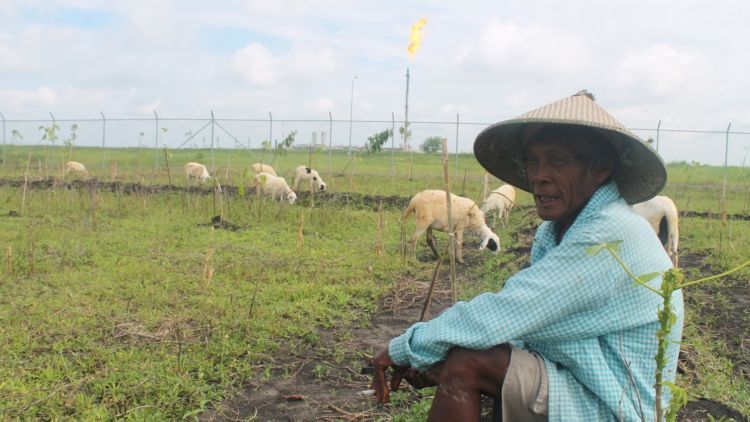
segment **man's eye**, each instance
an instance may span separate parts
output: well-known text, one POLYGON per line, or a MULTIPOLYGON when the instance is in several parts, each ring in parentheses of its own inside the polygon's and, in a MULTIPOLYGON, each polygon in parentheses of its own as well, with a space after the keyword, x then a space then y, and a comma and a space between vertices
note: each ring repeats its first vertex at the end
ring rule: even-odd
POLYGON ((567 160, 563 157, 552 157, 550 161, 551 165, 555 167, 559 167, 564 166, 567 162, 567 160))

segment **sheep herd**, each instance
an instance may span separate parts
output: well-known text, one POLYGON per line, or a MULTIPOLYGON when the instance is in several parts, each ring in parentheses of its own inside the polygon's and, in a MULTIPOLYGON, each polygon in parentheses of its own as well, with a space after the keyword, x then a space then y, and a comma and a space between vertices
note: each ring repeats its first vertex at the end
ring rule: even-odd
MULTIPOLYGON (((479 249, 488 249, 496 254, 500 249, 500 238, 486 225, 485 216, 491 213, 494 217, 494 228, 499 220, 503 226, 507 225, 510 212, 515 204, 516 192, 512 185, 504 184, 485 197, 480 208, 472 199, 451 195, 452 227, 448 227, 446 192, 441 190, 423 190, 412 197, 402 217, 404 223, 414 213, 416 229, 410 239, 411 249, 414 255, 417 241, 422 234, 426 233, 428 245, 436 257, 439 255, 434 243, 433 230, 456 233, 457 246, 456 257, 458 262, 464 262, 461 250, 464 231, 469 230, 479 233, 481 240, 479 249)), ((308 188, 315 191, 326 192, 327 186, 317 171, 309 167, 302 165, 295 167, 292 178, 293 190, 283 177, 278 175, 272 167, 266 164, 256 163, 249 168, 254 173, 253 182, 257 196, 264 196, 294 204, 297 198, 296 190, 308 188)), ((678 242, 679 234, 677 209, 672 199, 666 196, 657 196, 647 201, 633 205, 631 209, 648 221, 663 244, 675 267, 678 265, 678 242)), ((188 162, 183 167, 188 185, 193 180, 205 184, 211 177, 205 165, 197 162, 188 162)), ((75 173, 84 177, 90 176, 84 164, 74 161, 69 161, 65 164, 64 173, 75 173)), ((217 182, 216 186, 221 189, 217 182)))

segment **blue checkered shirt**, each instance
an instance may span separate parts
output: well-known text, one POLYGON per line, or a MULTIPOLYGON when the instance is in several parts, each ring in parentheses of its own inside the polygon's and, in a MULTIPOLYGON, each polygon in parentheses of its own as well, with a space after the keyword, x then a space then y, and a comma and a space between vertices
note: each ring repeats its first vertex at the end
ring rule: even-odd
MULTIPOLYGON (((620 256, 633 272, 637 275, 664 271, 671 267, 671 262, 649 224, 634 213, 621 197, 615 183, 611 182, 597 190, 557 245, 555 222, 544 222, 537 231, 531 253, 531 265, 508 279, 500 292, 482 294, 467 302, 459 302, 431 321, 413 324, 403 335, 390 340, 389 355, 396 364, 424 370, 443 360, 453 346, 483 350, 507 341, 537 352, 544 358, 549 383, 548 420, 554 421, 610 420, 653 421, 655 412, 656 334, 658 328, 657 313, 662 303, 658 295, 634 283, 606 250, 590 257, 585 250, 593 245, 620 240, 620 256)), ((682 292, 677 290, 672 301, 678 319, 670 337, 674 341, 668 350, 668 363, 664 373, 664 380, 674 381, 683 321, 682 292)), ((659 288, 661 276, 648 282, 654 287, 659 288)))

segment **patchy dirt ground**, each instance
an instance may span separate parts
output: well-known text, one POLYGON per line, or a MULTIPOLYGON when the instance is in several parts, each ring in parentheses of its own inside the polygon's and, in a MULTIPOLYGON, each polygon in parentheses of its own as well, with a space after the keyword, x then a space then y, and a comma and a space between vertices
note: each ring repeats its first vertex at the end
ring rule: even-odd
MULTIPOLYGON (((390 406, 375 406, 373 397, 361 393, 369 389, 370 376, 359 373, 373 353, 386 345, 390 339, 418 320, 430 281, 404 279, 383 302, 381 311, 373 317, 368 327, 322 331, 316 346, 289 344, 269 362, 261 362, 272 370, 248 384, 231 399, 200 416, 202 421, 230 421, 252 419, 267 421, 353 420, 390 419, 390 406)), ((733 360, 735 373, 750 382, 750 281, 729 277, 725 282, 693 287, 698 292, 685 294, 686 301, 700 310, 700 320, 726 345, 727 355, 733 360)), ((52 179, 28 181, 30 189, 99 189, 131 194, 153 194, 163 192, 188 192, 207 195, 213 192, 210 188, 167 185, 142 185, 134 183, 102 182, 95 180, 75 180, 62 184, 52 179)), ((384 208, 404 208, 410 198, 394 196, 370 196, 352 193, 300 193, 300 203, 318 201, 362 209, 376 209, 382 201, 384 208)), ((725 405, 705 398, 688 403, 677 419, 686 422, 722 420, 748 421, 747 417, 725 405)), ((446 269, 441 269, 430 310, 432 316, 451 304, 446 269)), ((680 257, 682 268, 699 275, 715 274, 700 255, 688 254, 680 257)), ((520 264, 528 255, 528 246, 503 250, 507 254, 515 254, 520 264)), ((689 370, 693 365, 690 350, 682 350, 680 370, 689 370)), ((229 230, 242 229, 216 216, 209 224, 229 230)), ((0 180, 0 186, 23 187, 24 180, 0 180)), ((224 186, 223 193, 229 195, 239 195, 239 190, 232 186, 224 186)), ((467 265, 482 259, 479 254, 467 254, 467 265)), ((465 277, 465 267, 458 265, 458 279, 465 277)), ((733 215, 729 218, 747 220, 749 216, 733 215)), ((696 216, 712 217, 704 213, 691 213, 696 216)), ((426 255, 421 255, 420 260, 432 260, 426 255)))
MULTIPOLYGON (((369 388, 370 377, 359 374, 371 354, 383 347, 388 340, 419 319, 429 282, 406 279, 384 300, 381 311, 372 319, 370 327, 355 329, 348 333, 344 331, 322 333, 320 346, 306 349, 285 350, 271 363, 274 369, 269 380, 252 383, 218 408, 204 414, 200 420, 207 421, 241 420, 254 417, 266 421, 354 420, 389 419, 392 408, 387 406, 376 407, 372 396, 360 395, 369 388)), ((738 411, 720 403, 705 398, 689 403, 680 413, 678 420, 688 422, 726 420, 747 421, 738 411)), ((723 339, 737 339, 731 345, 737 349, 736 356, 739 368, 747 364, 748 353, 744 351, 748 340, 748 320, 716 318, 722 322, 715 326, 723 339)), ((447 274, 440 274, 429 314, 434 315, 451 303, 447 274)), ((731 307, 747 312, 750 289, 746 288, 729 301, 731 307)), ((703 265, 701 256, 686 256, 683 260, 684 265, 700 269, 703 265)), ((520 261, 529 250, 521 248, 505 253, 516 253, 520 261)), ((719 312, 723 315, 729 310, 707 307, 705 313, 719 312)), ((709 288, 727 293, 729 285, 709 288)), ((682 364, 683 368, 690 366, 689 355, 685 355, 682 364)), ((485 413, 489 414, 489 403, 485 403, 485 413)), ((473 255, 466 258, 475 260, 481 257, 473 255)), ((458 278, 464 276, 460 265, 458 278)))

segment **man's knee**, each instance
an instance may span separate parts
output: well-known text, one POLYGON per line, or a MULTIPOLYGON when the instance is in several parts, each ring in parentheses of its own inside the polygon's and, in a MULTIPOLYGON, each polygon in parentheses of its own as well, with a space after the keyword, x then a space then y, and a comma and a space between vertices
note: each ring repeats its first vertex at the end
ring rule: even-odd
POLYGON ((441 368, 441 379, 462 380, 469 386, 492 393, 502 385, 510 359, 510 346, 503 344, 484 350, 473 350, 460 347, 455 347, 450 350, 441 368))

